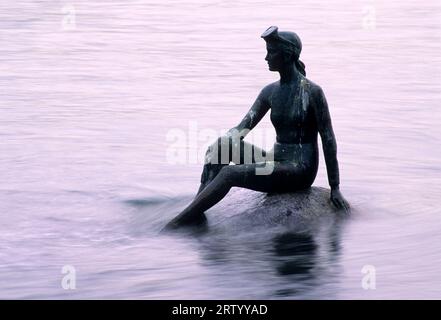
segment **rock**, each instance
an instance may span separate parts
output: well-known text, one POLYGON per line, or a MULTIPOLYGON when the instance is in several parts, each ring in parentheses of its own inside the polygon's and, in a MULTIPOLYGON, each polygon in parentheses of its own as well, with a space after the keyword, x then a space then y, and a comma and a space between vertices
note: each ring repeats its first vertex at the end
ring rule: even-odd
POLYGON ((308 225, 315 221, 325 218, 335 219, 339 211, 330 203, 330 190, 319 187, 312 187, 308 189, 294 193, 272 194, 267 194, 239 188, 233 188, 225 198, 213 208, 206 212, 208 220, 211 225, 224 225, 229 227, 236 226, 243 228, 265 226, 263 227, 278 226, 293 227, 298 228, 301 226, 308 225))

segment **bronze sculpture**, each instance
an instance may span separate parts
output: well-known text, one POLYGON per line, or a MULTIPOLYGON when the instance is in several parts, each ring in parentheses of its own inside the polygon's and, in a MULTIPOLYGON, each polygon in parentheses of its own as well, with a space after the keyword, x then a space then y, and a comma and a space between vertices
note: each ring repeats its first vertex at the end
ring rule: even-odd
POLYGON ((195 224, 205 221, 204 212, 220 201, 232 187, 240 187, 268 193, 296 191, 310 187, 314 181, 318 170, 318 153, 317 136, 321 136, 331 194, 331 202, 339 209, 349 209, 349 205, 339 190, 339 172, 336 141, 325 96, 321 88, 306 78, 305 65, 299 59, 302 46, 300 39, 294 32, 279 32, 277 27, 271 26, 260 36, 265 40, 267 52, 265 59, 268 63, 269 70, 279 72, 280 80, 264 87, 249 111, 237 126, 229 130, 225 137, 221 137, 208 149, 198 194, 189 206, 167 224, 166 229, 174 229, 182 225, 195 224), (242 140, 246 134, 253 129, 269 110, 271 110, 271 121, 276 131, 276 141, 273 150, 267 152, 242 140), (228 165, 231 161, 236 165, 228 165))

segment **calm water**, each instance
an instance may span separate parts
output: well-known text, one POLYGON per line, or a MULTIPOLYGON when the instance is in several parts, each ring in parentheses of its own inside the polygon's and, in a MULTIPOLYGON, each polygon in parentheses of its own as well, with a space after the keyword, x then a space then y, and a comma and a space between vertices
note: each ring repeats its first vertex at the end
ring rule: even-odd
MULTIPOLYGON (((186 298, 294 299, 301 298, 441 298, 441 211, 439 203, 441 194, 441 3, 436 0, 424 1, 317 1, 168 1, 164 3, 149 0, 65 1, 1 1, 0 9, 0 298, 186 298), (342 190, 355 209, 347 221, 322 221, 320 231, 305 236, 283 227, 250 227, 222 223, 222 217, 231 213, 220 205, 207 212, 212 227, 205 234, 158 236, 159 229, 191 200, 198 186, 201 165, 191 160, 175 164, 167 162, 168 134, 177 129, 190 134, 192 126, 219 131, 237 125, 264 85, 277 79, 277 75, 266 70, 265 47, 260 35, 270 24, 298 32, 303 42, 302 60, 306 63, 308 77, 323 87, 329 103, 339 147, 342 190), (76 269, 76 290, 63 290, 61 268, 68 264, 76 269), (362 289, 363 266, 372 264, 376 271, 376 290, 362 289)), ((202 149, 202 142, 187 143, 181 149, 187 154, 202 149)), ((316 185, 327 186, 323 157, 316 185)), ((264 133, 272 129, 267 116, 256 130, 264 133)), ((246 205, 246 199, 230 210, 239 213, 246 205)))

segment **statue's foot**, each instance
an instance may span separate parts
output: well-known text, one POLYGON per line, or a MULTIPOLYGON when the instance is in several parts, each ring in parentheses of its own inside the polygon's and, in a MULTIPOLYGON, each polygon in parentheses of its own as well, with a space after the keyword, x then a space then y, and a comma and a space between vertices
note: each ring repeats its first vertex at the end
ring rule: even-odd
POLYGON ((201 213, 196 215, 190 216, 182 216, 180 215, 176 217, 167 224, 161 231, 162 232, 167 231, 171 231, 176 230, 182 227, 198 227, 203 226, 206 224, 207 220, 205 213, 201 213))

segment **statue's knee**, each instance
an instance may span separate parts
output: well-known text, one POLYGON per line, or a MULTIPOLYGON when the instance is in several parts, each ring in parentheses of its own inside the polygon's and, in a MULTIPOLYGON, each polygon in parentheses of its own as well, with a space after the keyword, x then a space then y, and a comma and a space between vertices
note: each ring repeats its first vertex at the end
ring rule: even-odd
POLYGON ((225 148, 230 147, 230 146, 232 143, 232 137, 224 135, 225 136, 221 136, 216 140, 215 144, 219 147, 217 148, 225 148))
POLYGON ((228 164, 231 159, 229 149, 230 151, 230 143, 231 143, 229 139, 224 137, 218 137, 207 149, 205 155, 205 163, 220 164, 228 164))

